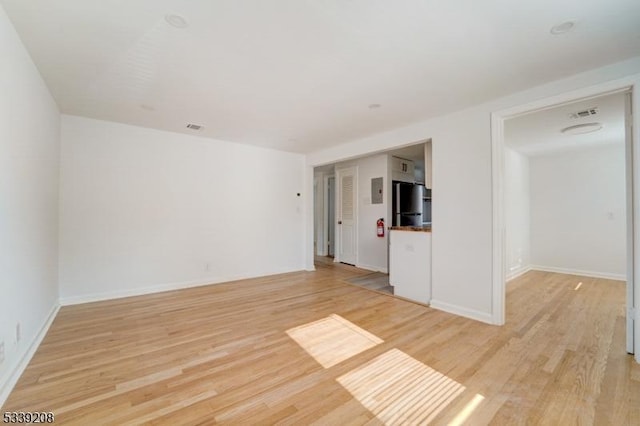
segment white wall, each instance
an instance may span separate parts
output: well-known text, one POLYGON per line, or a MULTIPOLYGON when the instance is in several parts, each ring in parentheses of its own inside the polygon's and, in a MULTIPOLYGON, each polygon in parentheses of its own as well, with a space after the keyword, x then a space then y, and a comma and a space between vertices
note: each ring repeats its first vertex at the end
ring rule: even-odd
POLYGON ((299 197, 304 185, 303 156, 295 154, 114 123, 62 115, 60 239, 60 291, 63 304, 99 299, 304 269, 304 193, 299 197))
POLYGON ((388 184, 387 164, 389 160, 387 155, 378 155, 358 160, 358 262, 358 266, 365 269, 384 272, 388 272, 387 246, 388 232, 385 232, 385 238, 377 237, 376 223, 379 218, 385 218, 385 227, 390 225, 392 219, 386 215, 389 197, 387 189, 388 184), (383 204, 372 204, 371 195, 371 179, 383 177, 383 191, 387 192, 383 196, 383 204))
POLYGON ((60 139, 59 124, 60 115, 57 106, 2 8, 0 7, 0 263, 0 343, 4 342, 5 360, 0 365, 0 407, 15 382, 21 369, 31 353, 30 346, 37 342, 39 335, 55 311, 58 298, 57 280, 58 266, 58 180, 60 139), (16 342, 16 323, 21 325, 21 340, 16 342))
POLYGON ((389 178, 391 171, 389 155, 381 154, 382 155, 369 156, 341 163, 336 164, 335 169, 357 166, 358 195, 357 262, 357 267, 374 271, 388 272, 388 233, 385 229, 385 237, 377 237, 376 221, 380 218, 384 218, 386 228, 391 224, 390 201, 391 196, 390 192, 391 188, 389 178), (383 204, 371 204, 371 178, 383 177, 383 204))
MULTIPOLYGON (((492 208, 491 113, 595 85, 623 78, 627 81, 640 81, 640 57, 572 76, 460 111, 309 154, 307 158, 308 167, 344 160, 405 145, 410 141, 433 139, 433 191, 432 272, 433 292, 432 306, 486 322, 493 322, 492 242, 492 208)), ((307 235, 311 236, 313 229, 311 222, 306 229, 307 235)), ((306 259, 308 265, 312 263, 312 256, 306 259)))
POLYGON ((622 141, 615 145, 587 148, 573 151, 530 158, 531 180, 531 259, 534 268, 624 279, 626 266, 625 167, 625 149, 622 141))
POLYGON ((530 248, 531 244, 530 227, 530 174, 528 157, 512 149, 505 147, 505 210, 506 242, 507 280, 526 271, 530 266, 530 248))

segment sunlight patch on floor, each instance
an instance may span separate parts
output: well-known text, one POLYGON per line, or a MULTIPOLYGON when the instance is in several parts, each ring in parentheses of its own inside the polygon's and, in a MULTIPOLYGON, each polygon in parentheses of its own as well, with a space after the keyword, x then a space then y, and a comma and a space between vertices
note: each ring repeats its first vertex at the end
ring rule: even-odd
POLYGON ((346 389, 366 408, 370 411, 380 420, 387 425, 426 424, 432 420, 452 401, 465 390, 464 386, 397 349, 392 349, 360 367, 338 378, 337 381, 346 389))
POLYGON ((383 340, 350 322, 335 313, 326 318, 287 330, 287 334, 312 356, 316 361, 326 368, 333 366, 383 342, 383 340))
POLYGON ((473 399, 466 404, 465 406, 447 426, 460 426, 464 424, 471 415, 484 399, 484 396, 480 394, 476 394, 473 399))

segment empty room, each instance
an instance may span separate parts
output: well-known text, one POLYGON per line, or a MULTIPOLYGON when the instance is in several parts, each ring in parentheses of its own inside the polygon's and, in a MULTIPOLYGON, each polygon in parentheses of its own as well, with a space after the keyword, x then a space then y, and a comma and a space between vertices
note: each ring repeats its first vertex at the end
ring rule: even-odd
POLYGON ((0 414, 4 423, 119 424, 308 424, 329 425, 640 424, 640 113, 640 2, 628 0, 571 2, 431 1, 138 0, 0 0, 0 414))

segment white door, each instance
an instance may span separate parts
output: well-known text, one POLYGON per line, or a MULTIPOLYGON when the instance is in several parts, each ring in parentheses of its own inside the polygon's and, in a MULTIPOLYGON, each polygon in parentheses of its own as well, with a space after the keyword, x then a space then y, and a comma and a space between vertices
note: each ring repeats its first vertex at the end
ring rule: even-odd
POLYGON ((357 170, 354 166, 350 168, 342 169, 337 172, 338 190, 337 216, 338 250, 338 261, 344 263, 355 265, 357 261, 357 206, 356 202, 357 198, 357 170))

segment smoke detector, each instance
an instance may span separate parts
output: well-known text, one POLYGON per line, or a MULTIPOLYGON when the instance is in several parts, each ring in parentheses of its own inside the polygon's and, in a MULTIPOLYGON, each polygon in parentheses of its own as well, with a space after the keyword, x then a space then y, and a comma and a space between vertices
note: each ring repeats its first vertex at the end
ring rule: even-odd
POLYGON ((591 133, 601 130, 604 126, 600 123, 596 122, 587 123, 570 126, 565 128, 561 130, 561 133, 568 135, 577 135, 591 133))
POLYGON ((583 110, 579 111, 569 114, 569 118, 575 119, 593 116, 598 114, 599 111, 597 106, 596 107, 590 108, 583 110))
POLYGON ((567 33, 573 30, 575 26, 575 21, 566 21, 564 22, 554 26, 550 29, 550 33, 553 35, 558 35, 567 33))
POLYGON ((165 21, 172 26, 183 29, 184 28, 188 27, 188 23, 186 19, 183 17, 179 15, 173 14, 169 14, 165 15, 165 21))
POLYGON ((192 123, 188 123, 186 127, 192 130, 198 131, 202 129, 204 127, 201 125, 194 124, 192 123))

